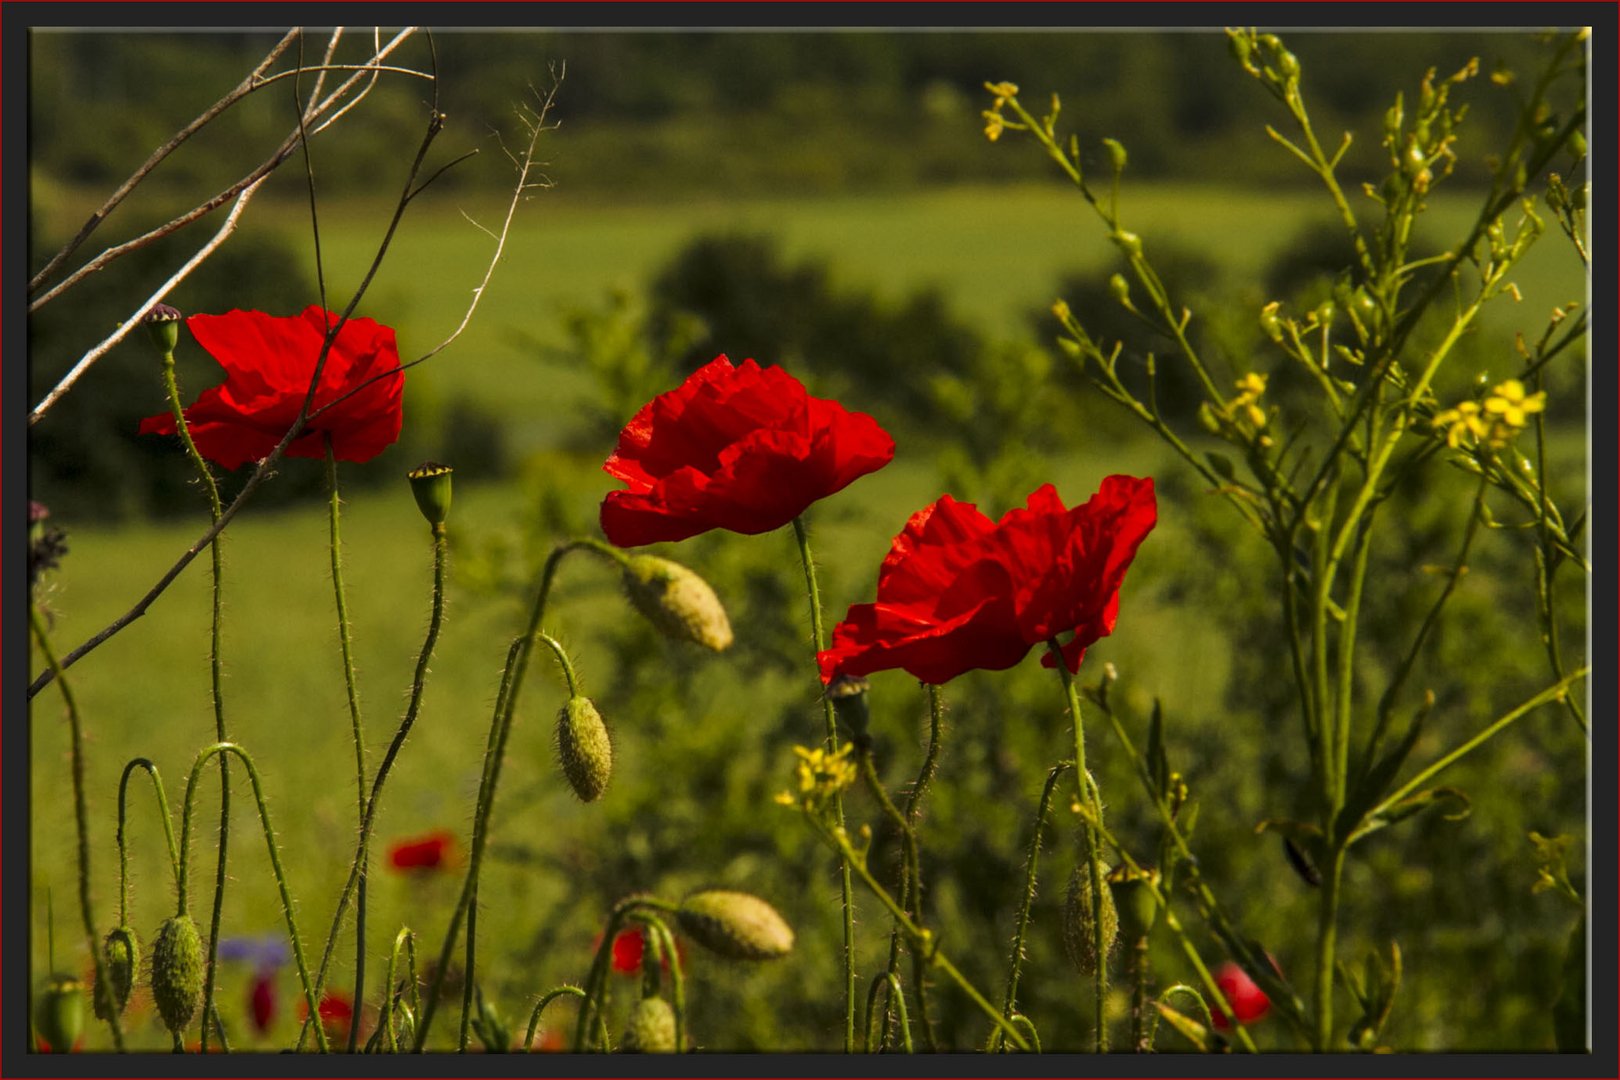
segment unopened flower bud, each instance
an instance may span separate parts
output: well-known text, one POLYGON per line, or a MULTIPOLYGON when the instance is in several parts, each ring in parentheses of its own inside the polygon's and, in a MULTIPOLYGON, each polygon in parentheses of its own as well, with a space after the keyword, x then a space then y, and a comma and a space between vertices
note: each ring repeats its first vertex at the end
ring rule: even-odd
POLYGON ((632 605, 666 636, 691 642, 717 652, 725 650, 733 642, 733 632, 723 606, 711 587, 695 572, 673 561, 650 555, 635 555, 627 558, 622 564, 624 589, 632 605))
POLYGON ((770 904, 750 894, 725 890, 704 890, 688 896, 675 914, 682 933, 719 956, 736 960, 767 960, 785 956, 791 951, 794 939, 793 931, 770 904))
POLYGON ((110 932, 104 940, 104 970, 110 994, 97 991, 93 1004, 96 1016, 106 1021, 115 1013, 122 1013, 130 996, 139 967, 140 957, 139 939, 131 927, 121 926, 110 932))
POLYGON ((1135 233, 1125 230, 1119 230, 1110 235, 1113 242, 1128 256, 1133 258, 1140 257, 1143 249, 1140 237, 1135 233))
POLYGON ((413 494, 421 512, 430 525, 436 528, 445 523, 452 500, 452 485, 453 469, 449 466, 429 461, 418 466, 407 474, 413 494))
POLYGON ((1273 341, 1279 342, 1284 338, 1280 319, 1278 315, 1279 302, 1273 301, 1263 307, 1259 316, 1259 323, 1264 333, 1273 341))
POLYGON ((602 795, 609 783, 612 765, 612 746, 607 728, 594 704, 584 696, 573 696, 558 713, 556 732, 558 758, 566 778, 577 796, 584 802, 592 802, 602 795))
POLYGON ((1126 148, 1118 141, 1112 138, 1104 138, 1102 142, 1108 153, 1113 171, 1117 174, 1123 172, 1126 166, 1128 158, 1126 148))
POLYGON ((1129 307, 1131 303, 1129 285, 1123 275, 1116 273, 1109 278, 1108 286, 1110 293, 1115 300, 1123 306, 1129 307))
POLYGON ((83 987, 80 980, 71 975, 58 973, 47 977, 36 996, 34 1004, 34 1025, 40 1037, 55 1053, 69 1053, 79 1039, 83 1026, 83 987))
POLYGON ((1276 58, 1279 71, 1286 80, 1293 81, 1299 78, 1301 69, 1298 60, 1292 53, 1285 49, 1279 49, 1276 58))
POLYGON ((172 354, 178 343, 179 327, 182 317, 181 313, 172 306, 159 303, 149 309, 142 320, 150 339, 159 352, 165 355, 172 354))
POLYGON ((202 949, 197 927, 189 915, 181 914, 167 919, 160 927, 153 944, 151 984, 153 1000, 164 1023, 172 1032, 180 1032, 187 1026, 200 1005, 202 996, 203 962, 202 949))
POLYGON ((640 1000, 631 1011, 620 1048, 624 1053, 672 1053, 677 1050, 675 1016, 672 1008, 668 1002, 658 997, 648 997, 640 1000))
POLYGON ((1118 917, 1120 930, 1126 941, 1135 942, 1148 935, 1158 915, 1158 904, 1153 887, 1157 884, 1159 876, 1156 870, 1134 868, 1128 865, 1122 865, 1108 875, 1107 880, 1118 917))
POLYGON ((1330 300, 1325 300, 1315 309, 1314 313, 1317 323, 1325 327, 1331 327, 1336 314, 1336 305, 1330 300))
MULTIPOLYGON (((1090 866, 1082 862, 1071 875, 1065 900, 1062 927, 1063 944, 1070 961, 1082 975, 1095 974, 1099 963, 1095 933, 1100 918, 1103 952, 1102 962, 1106 963, 1106 954, 1112 951, 1119 934, 1119 920, 1112 892, 1104 885, 1100 904, 1094 903, 1090 866)), ((1105 879, 1109 871, 1104 865, 1102 875, 1105 879)))
POLYGON ((856 745, 870 744, 868 731, 870 716, 867 698, 870 683, 865 677, 840 675, 828 684, 824 694, 832 702, 836 716, 850 732, 856 745))

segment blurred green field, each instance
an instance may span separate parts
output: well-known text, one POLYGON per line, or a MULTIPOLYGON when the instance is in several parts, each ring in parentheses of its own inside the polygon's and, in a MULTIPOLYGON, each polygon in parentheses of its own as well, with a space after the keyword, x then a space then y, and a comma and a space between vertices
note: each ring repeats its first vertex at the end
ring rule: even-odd
MULTIPOLYGON (((466 837, 500 665, 524 598, 470 586, 527 564, 520 552, 542 488, 552 492, 553 516, 587 528, 610 481, 592 458, 551 451, 572 428, 574 405, 594 393, 590 373, 539 359, 565 343, 559 314, 569 305, 596 305, 613 285, 635 289, 694 232, 770 231, 791 255, 828 256, 841 283, 894 296, 932 284, 994 339, 1018 338, 1063 271, 1101 265, 1110 252, 1076 195, 1049 185, 807 200, 620 205, 549 191, 526 203, 478 316, 456 345, 411 375, 411 404, 467 393, 499 419, 526 460, 522 480, 458 489, 451 527, 457 541, 448 613, 419 722, 383 797, 371 898, 371 956, 379 958, 402 922, 419 931, 424 959, 437 951, 459 879, 407 880, 380 867, 389 840, 445 826, 466 837)), ((751 655, 702 659, 651 642, 635 670, 615 666, 628 616, 607 569, 582 561, 566 571, 549 620, 579 657, 586 688, 612 701, 658 706, 611 716, 620 759, 614 787, 650 808, 637 823, 596 817, 564 791, 552 759, 550 719, 563 694, 547 663, 532 669, 496 808, 496 861, 484 883, 480 946, 510 1018, 545 987, 584 977, 593 932, 613 897, 591 891, 616 861, 657 877, 622 880, 623 892, 712 881, 806 891, 771 897, 801 924, 807 967, 761 972, 697 965, 695 991, 739 1010, 733 1032, 716 1004, 704 1040, 760 1039, 793 993, 812 995, 793 1037, 827 1039, 824 923, 836 900, 822 854, 769 804, 788 778, 787 744, 809 741, 820 724, 809 660, 789 679, 751 655), (722 788, 684 786, 681 752, 730 763, 722 788), (657 697, 661 661, 696 679, 698 700, 657 697), (812 866, 803 881, 773 863, 812 866)), ((305 943, 319 947, 353 846, 354 773, 326 559, 325 505, 315 501, 284 513, 246 513, 226 534, 226 693, 229 730, 256 757, 287 864, 305 943)), ((1229 732, 1221 711, 1244 640, 1228 609, 1183 587, 1190 572, 1212 589, 1250 595, 1271 585, 1252 548, 1200 571, 1183 563, 1210 500, 1183 486, 1132 571, 1119 632, 1089 654, 1088 680, 1114 661, 1139 711, 1156 696, 1186 725, 1185 766, 1214 790, 1238 793, 1225 832, 1233 864, 1209 870, 1253 886, 1241 903, 1298 978, 1310 965, 1289 925, 1314 911, 1280 862, 1247 831, 1288 797, 1243 775, 1270 736, 1229 732)), ((110 927, 117 884, 113 839, 118 771, 135 754, 157 762, 176 811, 195 750, 213 739, 207 668, 207 558, 201 558, 142 619, 69 673, 87 723, 96 911, 110 927)), ((372 770, 399 717, 426 619, 430 548, 404 480, 348 500, 344 520, 347 580, 372 770)), ((497 209, 441 203, 414 208, 361 312, 396 325, 406 355, 423 353, 458 322, 491 244, 459 211, 492 225, 497 209)), ((1033 717, 964 715, 930 814, 942 837, 972 835, 979 816, 1028 820, 1040 774, 1064 749, 1056 692, 1033 717), (975 770, 1000 775, 1029 805, 976 805, 975 770)), ((1158 236, 1210 254, 1236 279, 1256 274, 1316 212, 1320 197, 1179 185, 1131 189, 1125 219, 1153 251, 1158 236)), ((125 609, 202 529, 202 513, 178 523, 70 527, 71 553, 49 589, 55 641, 69 648, 125 609)), ((940 493, 936 462, 903 449, 895 464, 812 513, 832 619, 869 594, 879 561, 907 515, 940 493)), ((60 698, 50 689, 33 702, 32 890, 54 892, 58 967, 84 964, 73 900, 72 822, 60 698)), ((1547 744, 1482 756, 1457 779, 1499 783, 1513 793, 1480 803, 1492 843, 1512 845, 1528 826, 1568 830, 1572 781, 1547 766, 1578 758, 1564 732, 1543 720, 1547 744), (1526 791, 1558 803, 1543 822, 1526 791)), ((764 616, 807 636, 790 532, 678 548, 668 552, 724 579, 774 577, 779 603, 764 616)), ((246 787, 234 802, 226 934, 280 932, 282 922, 246 787)), ((1078 452, 1049 461, 1050 475, 1072 503, 1110 472, 1170 476, 1179 467, 1154 444, 1077 434, 1078 452)), ((1504 342, 1583 290, 1566 251, 1547 242, 1517 275, 1524 303, 1496 305, 1482 330, 1504 342)), ((970 956, 979 985, 999 990, 1007 911, 977 908, 973 883, 942 880, 934 907, 970 956)), ((173 903, 149 791, 132 785, 131 922, 147 938, 173 903)), ((322 239, 334 307, 357 281, 383 224, 373 206, 324 207, 322 239)), ((1432 1000, 1443 977, 1430 976, 1401 1045, 1442 1050, 1464 1005, 1432 1000)), ((212 890, 216 768, 202 780, 191 877, 199 921, 212 890)), ((1533 1028, 1533 992, 1523 991, 1469 1033, 1487 1049, 1533 1028)), ((244 225, 309 244, 300 209, 266 203, 244 225)), ((890 719, 915 718, 916 688, 898 673, 875 680, 890 719)), ((1584 431, 1559 431, 1554 462, 1575 486, 1584 464, 1584 431)), ((1436 199, 1437 237, 1467 221, 1472 197, 1436 199)), ((280 982, 285 1008, 264 1045, 283 1043, 295 1021, 291 970, 280 982)), ((249 972, 227 971, 221 1009, 239 1015, 249 972)), ((893 745, 894 783, 915 766, 915 746, 900 727, 893 745)), ((166 1047, 150 1008, 135 1022, 135 1046, 166 1047)), ((1030 998, 1062 1013, 1060 983, 1031 977, 1030 998)), ((982 673, 964 678, 963 698, 982 703, 999 683, 982 673)), ((1138 798, 1123 770, 1104 787, 1124 808, 1138 798)), ((1483 914, 1460 933, 1476 949, 1494 932, 1483 914)), ((45 926, 36 918, 30 947, 37 971, 45 964, 45 926)), ((1023 831, 1000 834, 1000 857, 1020 857, 1023 831)), ((1545 952, 1556 920, 1541 914, 1533 944, 1545 952)), ((872 948, 881 947, 877 906, 866 906, 872 948)), ((1444 731, 1467 732, 1480 716, 1455 714, 1444 731)), ((1043 876, 1049 887, 1067 867, 1056 860, 1043 876)))

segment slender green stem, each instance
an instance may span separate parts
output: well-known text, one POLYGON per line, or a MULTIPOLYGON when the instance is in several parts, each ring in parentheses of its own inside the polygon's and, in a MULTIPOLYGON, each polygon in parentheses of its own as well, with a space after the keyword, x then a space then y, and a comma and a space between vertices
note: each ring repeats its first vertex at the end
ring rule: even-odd
POLYGON ((686 1030, 685 978, 673 934, 664 920, 648 912, 640 912, 637 917, 648 929, 651 940, 656 949, 661 968, 667 964, 670 974, 671 1000, 675 1021, 675 1042, 677 1054, 685 1052, 688 1045, 686 1030))
MULTIPOLYGON (((202 1053, 208 1052, 210 1034, 207 1019, 212 1009, 217 970, 217 951, 227 870, 227 856, 230 814, 228 761, 221 755, 219 762, 222 793, 214 895, 210 919, 200 1041, 202 1053)), ((222 553, 218 535, 210 541, 212 581, 210 659, 212 704, 215 717, 215 738, 223 743, 228 737, 225 722, 222 683, 221 639, 222 631, 222 553)), ((192 439, 177 385, 173 351, 163 355, 164 381, 178 433, 208 495, 212 525, 218 525, 223 511, 216 480, 192 439)))
MULTIPOLYGON (((920 876, 916 836, 910 818, 896 806, 885 789, 875 767, 869 747, 864 744, 857 744, 857 755, 861 773, 883 812, 892 822, 900 835, 903 849, 899 877, 899 902, 915 922, 922 923, 917 901, 917 887, 920 876)), ((921 1012, 923 959, 913 951, 913 991, 917 998, 921 1012)), ((885 977, 892 979, 897 978, 898 953, 897 949, 899 930, 898 924, 891 939, 890 964, 885 977)), ((932 1035, 925 1027, 925 1042, 930 1052, 934 1049, 932 1035)))
MULTIPOLYGON (((78 871, 78 890, 80 913, 93 966, 97 995, 106 995, 110 1006, 110 984, 107 980, 90 898, 90 847, 85 794, 83 736, 82 722, 74 696, 51 646, 39 608, 31 604, 29 609, 30 627, 49 668, 56 676, 68 715, 71 751, 71 775, 74 797, 78 871)), ((105 1008, 115 1049, 120 1053, 125 1049, 117 1008, 105 1008)))
POLYGON ((876 1017, 876 998, 879 991, 887 990, 885 1012, 892 1006, 897 1015, 901 1030, 902 1044, 907 1055, 914 1052, 909 1021, 900 979, 894 971, 886 971, 881 977, 872 981, 868 993, 865 1053, 873 1053, 879 1046, 874 1028, 876 1017))
POLYGON ((586 550, 618 559, 617 551, 593 539, 583 538, 562 543, 552 551, 543 567, 525 630, 509 647, 486 746, 483 774, 476 807, 472 848, 463 889, 440 952, 439 961, 428 990, 424 1010, 418 1020, 413 1050, 421 1052, 437 1007, 440 992, 458 934, 477 889, 491 807, 517 701, 559 566, 564 558, 573 551, 586 550))
MULTIPOLYGON (((533 1044, 541 1017, 547 1006, 560 997, 571 996, 582 998, 586 996, 583 988, 565 984, 550 991, 541 997, 532 1011, 525 1037, 524 1046, 525 1052, 532 1052, 533 1044)), ((607 1037, 604 1023, 602 1025, 601 1038, 605 1042, 607 1037)))
MULTIPOLYGON (((611 912, 586 981, 585 996, 578 1014, 573 1050, 577 1053, 586 1049, 585 1039, 593 1015, 600 1022, 600 1015, 614 939, 627 919, 639 910, 644 909, 654 912, 673 913, 673 906, 648 896, 633 896, 621 900, 611 912)), ((604 1025, 600 1033, 602 1049, 607 1049, 607 1037, 604 1025)))
POLYGON ((126 765, 121 775, 119 788, 118 825, 116 835, 120 867, 119 896, 119 926, 128 926, 127 902, 128 894, 128 864, 126 838, 127 808, 127 786, 134 769, 143 769, 151 779, 158 805, 170 859, 171 872, 178 887, 179 860, 169 807, 164 788, 156 767, 149 759, 135 758, 126 765))
MULTIPOLYGON (((246 768, 261 821, 273 875, 276 881, 298 972, 304 991, 309 1017, 318 1017, 318 988, 311 980, 305 961, 301 938, 297 928, 294 906, 281 863, 267 806, 264 799, 259 776, 251 758, 235 743, 221 742, 203 749, 195 761, 189 776, 182 808, 182 826, 180 848, 180 915, 185 913, 184 899, 187 881, 192 817, 197 783, 203 766, 210 757, 230 753, 238 757, 246 768)), ((323 1026, 316 1023, 316 1040, 321 1051, 326 1052, 327 1046, 323 1026)))
MULTIPOLYGON (((364 820, 367 799, 363 728, 352 651, 351 623, 348 614, 342 572, 342 552, 340 532, 340 499, 337 464, 330 432, 324 435, 327 486, 329 494, 329 555, 338 624, 341 657, 355 756, 357 807, 357 825, 364 820)), ((364 1001, 365 960, 365 928, 368 857, 363 855, 355 904, 356 928, 355 981, 351 1000, 358 1004, 364 1001)), ((348 1039, 348 1052, 353 1053, 357 1047, 360 1013, 358 1007, 351 1018, 348 1039)))
POLYGON ((1146 1004, 1150 965, 1148 935, 1143 935, 1134 943, 1131 953, 1130 978, 1132 987, 1131 1022, 1131 1038, 1133 1053, 1147 1053, 1152 1051, 1151 1039, 1146 1020, 1146 1004))
POLYGON ((409 986, 411 998, 410 1010, 413 1018, 419 1014, 420 1007, 415 942, 415 934, 407 927, 403 927, 396 936, 390 953, 385 975, 385 988, 383 1025, 388 1053, 397 1053, 399 1048, 397 1025, 397 1004, 396 971, 402 946, 406 949, 408 956, 409 986))
MULTIPOLYGON (((336 907, 316 979, 317 990, 323 988, 344 916, 362 873, 380 800, 380 794, 393 765, 418 717, 425 688, 427 669, 443 623, 446 568, 448 547, 444 525, 440 523, 432 527, 433 559, 433 577, 431 611, 428 630, 416 663, 406 712, 373 779, 348 877, 336 907)), ((313 1009, 305 1019, 298 1043, 300 1050, 311 1026, 320 1029, 313 1009)))
MULTIPOLYGON (((856 981, 853 888, 848 857, 841 855, 840 876, 843 923, 843 965, 845 1000, 845 1022, 844 1053, 853 1053, 855 1042, 855 1021, 856 981)), ((814 559, 809 544, 806 525, 801 514, 792 521, 805 577, 812 625, 813 652, 818 655, 826 646, 821 602, 814 559)), ((828 751, 836 751, 839 743, 832 701, 822 694, 825 728, 825 744, 828 751)), ((841 794, 834 794, 832 806, 835 824, 841 828, 844 824, 844 814, 841 794)))
POLYGON ((1333 989, 1338 911, 1345 850, 1343 844, 1336 844, 1330 855, 1327 866, 1323 867, 1320 895, 1314 994, 1315 1022, 1314 1049, 1321 1054, 1332 1049, 1333 1033, 1333 989))
MULTIPOLYGON (((1062 653, 1061 645, 1054 639, 1047 644, 1065 692, 1074 729, 1075 765, 1079 799, 1089 807, 1098 826, 1103 821, 1100 801, 1086 765, 1084 733, 1078 693, 1062 653)), ((1092 926, 1094 954, 1097 959, 1093 981, 1094 995, 1095 1051, 1104 1054, 1109 1049, 1106 1019, 1108 941, 1104 937, 1103 919, 1095 919, 1092 926)), ((1099 905, 1105 885, 1102 867, 1101 843, 1096 830, 1088 828, 1086 840, 1088 869, 1092 896, 1099 905)))
MULTIPOLYGON (((1073 767, 1073 762, 1060 762, 1049 771, 1038 805, 1026 857, 1025 878, 1006 984, 1002 1013, 1010 1019, 1014 1012, 1019 979, 1024 958, 1025 943, 1035 893, 1042 831, 1059 781, 1064 773, 1073 767)), ((993 1028, 985 1052, 995 1052, 1002 1047, 1002 1030, 998 1027, 993 1028)))

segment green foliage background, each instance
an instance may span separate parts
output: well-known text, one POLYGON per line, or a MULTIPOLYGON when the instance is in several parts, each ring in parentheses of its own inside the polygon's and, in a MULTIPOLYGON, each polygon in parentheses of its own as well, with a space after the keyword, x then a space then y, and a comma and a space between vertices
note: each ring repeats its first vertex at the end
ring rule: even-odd
MULTIPOLYGON (((1230 377, 1273 364, 1253 316, 1270 299, 1314 304, 1343 264, 1320 226, 1323 204, 1263 135, 1264 101, 1211 34, 441 34, 435 40, 451 142, 484 150, 415 207, 362 312, 396 326, 407 355, 437 343, 463 311, 489 244, 462 216, 492 220, 506 166, 488 135, 554 60, 568 61, 548 170, 559 186, 529 201, 475 324, 452 350, 410 375, 403 445, 343 474, 348 584, 372 762, 396 722, 427 608, 429 543, 400 474, 424 456, 457 466, 451 606, 419 725, 384 798, 382 840, 469 823, 498 669, 540 563, 555 541, 593 531, 613 435, 640 403, 719 351, 784 364, 815 391, 877 416, 898 437, 897 463, 810 512, 830 618, 871 595, 880 558, 908 515, 947 489, 997 515, 1047 479, 1073 504, 1111 472, 1156 476, 1162 519, 1130 572, 1117 633, 1089 653, 1083 683, 1116 665, 1116 696, 1139 743, 1154 700, 1163 701, 1169 755, 1202 806, 1195 843, 1206 878, 1299 986, 1309 979, 1315 903, 1258 820, 1300 813, 1302 758, 1265 554, 1229 511, 1096 396, 1053 348, 1052 299, 1103 314, 1111 255, 1029 147, 992 146, 979 134, 984 79, 1015 78, 1033 102, 1055 89, 1089 135, 1118 135, 1132 152, 1124 205, 1230 377)), ((713 535, 658 550, 702 572, 727 603, 739 642, 718 658, 665 642, 617 600, 611 574, 582 560, 567 565, 549 617, 614 731, 617 773, 603 803, 581 808, 559 783, 548 728, 563 691, 543 664, 530 675, 503 780, 480 916, 481 986, 514 1018, 553 984, 582 979, 608 907, 626 893, 726 885, 766 896, 799 931, 793 957, 756 970, 691 956, 692 1031, 703 1049, 833 1049, 840 1034, 835 863, 773 795, 790 783, 791 745, 814 741, 821 724, 794 541, 786 531, 756 538, 713 535)), ((1348 870, 1341 953, 1349 961, 1399 940, 1409 974, 1385 1041, 1404 1050, 1545 1049, 1573 911, 1541 893, 1528 831, 1585 837, 1585 740, 1549 707, 1445 776, 1474 798, 1471 818, 1406 825, 1359 849, 1348 870)), ((352 847, 353 782, 316 463, 291 462, 227 535, 227 703, 232 731, 260 762, 307 938, 322 938, 352 847)), ((58 644, 74 644, 122 611, 203 528, 203 506, 182 456, 131 431, 163 402, 153 358, 134 340, 113 353, 31 437, 32 495, 52 504, 73 550, 47 592, 58 644)), ((968 977, 998 999, 1032 815, 1045 771, 1072 748, 1057 682, 1032 659, 1010 673, 972 673, 950 684, 947 745, 922 824, 928 919, 968 977)), ((150 148, 234 83, 269 44, 263 36, 36 34, 32 43, 36 264, 150 148)), ((206 574, 193 567, 144 619, 70 673, 88 722, 97 913, 112 917, 116 775, 133 754, 156 760, 176 802, 194 751, 209 740, 206 574)), ((1526 537, 1491 531, 1413 682, 1439 701, 1413 761, 1427 761, 1546 684, 1526 537)), ((1291 37, 1328 128, 1353 127, 1370 177, 1381 110, 1428 67, 1533 55, 1529 35, 1371 34, 1291 37)), ((362 190, 392 191, 421 122, 422 88, 384 86, 369 117, 315 150, 328 288, 341 305, 368 260, 389 208, 362 190)), ((189 312, 253 306, 285 314, 317 301, 302 176, 287 167, 224 252, 173 301, 189 312)), ((1365 616, 1368 664, 1388 667, 1441 582, 1422 568, 1449 565, 1467 508, 1468 478, 1442 476, 1391 507, 1365 616)), ((1075 825, 1061 803, 1049 828, 1021 1001, 1051 1049, 1080 1049, 1090 986, 1064 963, 1056 929, 1075 825)), ((155 223, 240 173, 285 130, 290 101, 258 95, 164 168, 109 228, 155 223)), ((65 915, 73 877, 65 728, 53 690, 32 707, 33 892, 55 891, 57 966, 88 963, 65 915)), ((35 398, 184 251, 183 244, 106 272, 32 323, 35 398)), ((1585 291, 1578 261, 1550 234, 1517 277, 1525 302, 1493 308, 1443 399, 1514 371, 1513 337, 1585 291)), ((1474 82, 1458 174, 1428 214, 1429 244, 1445 245, 1473 213, 1481 159, 1510 123, 1511 94, 1474 82)), ((376 872, 370 920, 373 957, 408 923, 435 955, 459 880, 412 881, 376 872)), ((927 700, 902 672, 873 678, 877 756, 894 791, 916 772, 927 700)), ((277 932, 281 919, 248 799, 237 799, 227 933, 277 932)), ((1548 370, 1561 498, 1578 505, 1585 491, 1584 355, 1548 370)), ((145 936, 172 904, 148 794, 136 792, 132 822, 133 920, 145 936)), ((1091 752, 1116 831, 1144 845, 1154 834, 1136 781, 1099 724, 1091 752)), ((295 978, 282 971, 283 1013, 262 1043, 244 1028, 248 972, 227 970, 220 1006, 237 1045, 274 1049, 291 1037, 295 978)), ((960 997, 941 987, 934 1014, 957 1050, 981 1046, 984 1025, 960 997)), ((886 948, 885 918, 862 901, 863 973, 886 948)), ((1583 581, 1564 578, 1565 641, 1583 638, 1583 581)), ((876 866, 894 849, 874 806, 857 794, 848 813, 876 829, 876 866)), ((188 398, 216 377, 189 342, 181 363, 188 398)), ((1190 976, 1171 942, 1154 942, 1160 985, 1190 976)), ((166 1046, 149 1007, 133 1022, 135 1046, 166 1046)), ((1297 1048, 1275 1022, 1255 1031, 1264 1049, 1297 1048)), ((42 905, 30 944, 36 973, 46 964, 42 905)), ((1120 324, 1133 353, 1165 347, 1120 324)), ((212 868, 200 830, 195 892, 212 868)))

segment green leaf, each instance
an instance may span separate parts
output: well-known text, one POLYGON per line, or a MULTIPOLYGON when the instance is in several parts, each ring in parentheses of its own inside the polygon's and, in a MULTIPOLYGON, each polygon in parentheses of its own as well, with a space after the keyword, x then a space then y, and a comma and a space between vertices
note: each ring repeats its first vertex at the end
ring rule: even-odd
POLYGON ((1405 734, 1397 745, 1390 749, 1372 765, 1365 776, 1356 786, 1340 814, 1338 830, 1342 836, 1353 832, 1365 814, 1383 798, 1420 737, 1433 700, 1426 698, 1424 705, 1417 710, 1405 734))
POLYGON ((1235 467, 1231 460, 1224 455, 1213 451, 1207 451, 1205 457, 1214 472, 1227 482, 1235 482, 1236 478, 1235 467))
POLYGON ((1567 1052, 1585 1052, 1589 1049, 1586 1024, 1586 921, 1584 913, 1570 934, 1562 969, 1561 991, 1551 1010, 1557 1049, 1567 1052))
POLYGON ((1169 772, 1167 760, 1163 746, 1162 730, 1163 726, 1161 702, 1156 698, 1150 720, 1146 752, 1146 759, 1155 790, 1161 797, 1167 794, 1166 790, 1169 772))
POLYGON ((1210 1053, 1215 1034, 1208 1028, 1191 1017, 1161 1002, 1153 1002, 1161 1015, 1171 1026, 1200 1052, 1210 1053))
POLYGON ((1351 839, 1357 839, 1383 828, 1400 822, 1429 810, 1441 810, 1446 821, 1457 821, 1466 818, 1471 812, 1471 801, 1465 793, 1456 788, 1443 787, 1426 790, 1410 796, 1392 805, 1379 814, 1368 817, 1351 839))

